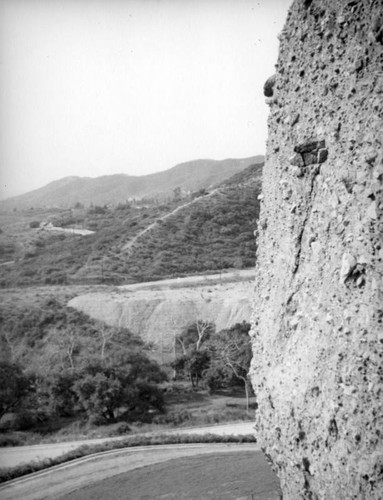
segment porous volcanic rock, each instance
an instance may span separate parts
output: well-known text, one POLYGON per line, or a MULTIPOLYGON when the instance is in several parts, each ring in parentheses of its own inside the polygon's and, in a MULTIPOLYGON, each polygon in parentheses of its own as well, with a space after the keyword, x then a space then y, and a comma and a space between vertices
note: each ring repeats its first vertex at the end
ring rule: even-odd
POLYGON ((383 0, 295 0, 290 9, 285 27, 280 37, 280 48, 272 100, 266 100, 270 106, 268 147, 263 182, 263 197, 259 227, 255 298, 252 332, 254 356, 251 375, 259 406, 256 416, 256 426, 261 444, 271 459, 280 478, 285 500, 310 499, 383 499, 382 417, 383 279, 383 27, 383 0))

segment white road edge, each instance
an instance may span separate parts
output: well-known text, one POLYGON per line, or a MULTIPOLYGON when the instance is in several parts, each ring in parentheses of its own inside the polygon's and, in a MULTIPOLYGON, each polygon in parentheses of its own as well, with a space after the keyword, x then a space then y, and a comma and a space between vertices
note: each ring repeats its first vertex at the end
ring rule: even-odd
MULTIPOLYGON (((99 444, 105 442, 122 440, 130 435, 111 438, 100 438, 77 441, 66 442, 26 446, 21 446, 0 448, 0 468, 11 467, 35 461, 41 461, 47 458, 55 458, 79 447, 85 445, 99 444)), ((206 434, 210 433, 220 435, 238 435, 255 434, 253 421, 227 424, 219 424, 201 427, 181 428, 169 431, 159 432, 162 434, 206 434)), ((150 435, 156 433, 146 433, 150 435)))

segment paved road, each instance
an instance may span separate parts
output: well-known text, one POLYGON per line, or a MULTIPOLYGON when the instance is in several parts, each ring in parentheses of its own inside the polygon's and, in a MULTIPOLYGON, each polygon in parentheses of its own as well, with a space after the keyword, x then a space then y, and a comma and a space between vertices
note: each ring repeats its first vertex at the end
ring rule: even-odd
MULTIPOLYGON (((69 495, 77 490, 91 486, 107 479, 142 467, 146 467, 183 457, 222 453, 229 453, 252 452, 255 467, 269 468, 263 455, 256 444, 196 444, 192 445, 173 445, 132 448, 114 451, 105 452, 73 461, 65 464, 6 483, 0 487, 0 499, 5 500, 29 500, 58 499, 63 496, 69 495)), ((263 484, 261 489, 265 495, 257 498, 268 499, 278 499, 278 482, 272 478, 268 478, 267 492, 263 484)), ((264 478, 260 477, 259 482, 263 482, 264 478)), ((148 472, 150 477, 150 468, 148 472)))
MULTIPOLYGON (((114 440, 121 440, 126 438, 127 436, 112 438, 104 438, 49 444, 0 448, 0 467, 11 467, 25 463, 42 460, 46 458, 54 458, 59 456, 84 444, 99 444, 103 442, 114 440)), ((203 434, 212 433, 220 435, 235 435, 250 434, 254 433, 253 426, 254 422, 243 422, 234 424, 222 424, 218 425, 183 429, 177 429, 160 433, 195 434, 203 434)))
POLYGON ((172 278, 149 282, 137 283, 126 285, 121 285, 117 287, 119 290, 135 292, 136 291, 148 289, 152 290, 163 289, 182 288, 217 284, 224 283, 254 281, 255 273, 255 269, 250 269, 239 270, 228 272, 223 272, 215 274, 189 276, 180 278, 172 278))

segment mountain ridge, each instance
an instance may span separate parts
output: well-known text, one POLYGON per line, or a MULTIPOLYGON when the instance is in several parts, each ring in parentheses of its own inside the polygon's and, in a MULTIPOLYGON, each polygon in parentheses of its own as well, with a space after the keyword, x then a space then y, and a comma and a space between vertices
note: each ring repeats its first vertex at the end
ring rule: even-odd
POLYGON ((162 200, 173 195, 173 190, 179 187, 185 191, 196 191, 221 182, 251 165, 261 163, 265 157, 261 155, 239 159, 230 158, 222 160, 199 159, 181 163, 163 171, 141 176, 133 176, 123 173, 91 177, 69 176, 54 181, 38 189, 0 201, 0 207, 5 209, 55 206, 60 207, 69 207, 79 203, 86 206, 124 203, 130 199, 157 198, 162 200))

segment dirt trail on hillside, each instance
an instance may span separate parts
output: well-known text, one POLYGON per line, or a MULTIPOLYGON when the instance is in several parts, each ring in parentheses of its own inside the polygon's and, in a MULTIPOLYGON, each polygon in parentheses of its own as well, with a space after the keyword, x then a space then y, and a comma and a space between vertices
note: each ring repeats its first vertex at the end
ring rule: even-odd
MULTIPOLYGON (((135 243, 146 233, 150 231, 166 219, 174 215, 179 211, 199 201, 200 201, 201 197, 198 197, 184 204, 177 207, 171 212, 160 217, 140 232, 122 247, 122 251, 127 251, 131 250, 135 243)), ((220 192, 220 188, 216 188, 203 197, 205 198, 213 196, 212 195, 220 192)))

